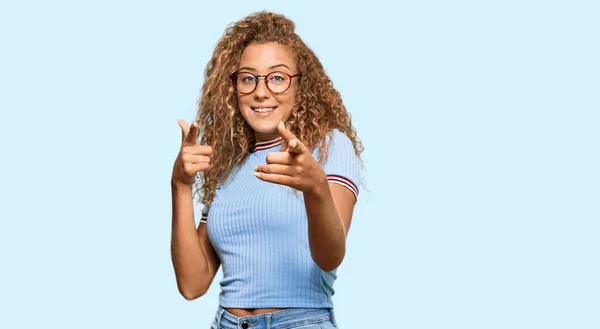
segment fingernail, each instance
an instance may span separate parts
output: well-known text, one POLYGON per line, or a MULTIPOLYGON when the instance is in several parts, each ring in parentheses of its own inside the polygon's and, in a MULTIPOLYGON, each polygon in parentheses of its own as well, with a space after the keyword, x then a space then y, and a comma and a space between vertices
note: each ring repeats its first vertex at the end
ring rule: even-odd
POLYGON ((255 177, 259 177, 259 173, 257 172, 255 172, 254 175, 255 177))

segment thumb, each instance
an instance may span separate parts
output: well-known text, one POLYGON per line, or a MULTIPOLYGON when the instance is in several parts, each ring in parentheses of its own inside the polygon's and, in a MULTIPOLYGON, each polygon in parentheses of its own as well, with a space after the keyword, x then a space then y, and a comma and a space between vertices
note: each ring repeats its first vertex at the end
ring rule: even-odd
POLYGON ((289 143, 292 139, 296 139, 296 136, 286 128, 286 127, 282 120, 278 125, 277 128, 279 134, 286 143, 289 143))
POLYGON ((188 126, 186 122, 182 120, 183 124, 180 121, 180 125, 182 128, 182 144, 187 145, 196 145, 199 133, 199 130, 198 123, 194 121, 189 128, 187 128, 188 126))
POLYGON ((187 123, 183 120, 178 120, 178 123, 181 128, 182 132, 182 142, 184 141, 186 137, 189 132, 190 129, 187 123))
POLYGON ((280 135, 287 145, 287 152, 298 154, 302 153, 304 151, 304 147, 301 141, 291 132, 286 128, 283 122, 280 122, 277 127, 280 135))

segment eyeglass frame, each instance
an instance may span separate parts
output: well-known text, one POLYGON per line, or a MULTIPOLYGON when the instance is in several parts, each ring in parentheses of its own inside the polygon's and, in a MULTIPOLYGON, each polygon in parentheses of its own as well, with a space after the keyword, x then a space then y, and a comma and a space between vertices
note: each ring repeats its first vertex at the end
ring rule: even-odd
POLYGON ((265 75, 256 75, 250 72, 244 71, 240 72, 234 72, 230 75, 230 79, 235 90, 240 93, 246 95, 250 94, 254 92, 258 86, 259 78, 264 77, 265 85, 270 92, 276 94, 282 94, 286 92, 291 86, 293 77, 302 77, 302 74, 300 73, 293 75, 280 71, 274 71, 269 73, 265 75), (289 76, 290 82, 285 90, 281 92, 275 92, 268 86, 268 82, 266 77, 274 73, 279 73, 289 76), (246 73, 251 75, 256 78, 255 87, 249 92, 245 93, 238 90, 236 82, 237 75, 241 73, 246 73))

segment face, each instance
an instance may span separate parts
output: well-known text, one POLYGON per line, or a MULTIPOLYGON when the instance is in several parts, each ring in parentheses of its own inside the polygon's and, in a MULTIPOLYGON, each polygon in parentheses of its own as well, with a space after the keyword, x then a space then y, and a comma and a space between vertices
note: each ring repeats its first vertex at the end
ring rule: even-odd
MULTIPOLYGON (((278 138, 277 126, 280 121, 287 121, 293 108, 298 87, 298 77, 291 78, 291 83, 288 89, 282 93, 275 93, 267 88, 265 77, 259 77, 257 87, 250 94, 243 94, 238 90, 237 94, 239 107, 242 115, 254 131, 257 142, 268 141, 278 138)), ((276 43, 252 43, 245 48, 242 54, 238 71, 238 77, 243 77, 244 81, 254 82, 254 77, 243 72, 251 73, 256 76, 269 74, 276 71, 293 75, 298 73, 293 53, 284 46, 276 43)), ((282 81, 282 75, 271 75, 269 85, 273 89, 278 89, 274 86, 282 81)))

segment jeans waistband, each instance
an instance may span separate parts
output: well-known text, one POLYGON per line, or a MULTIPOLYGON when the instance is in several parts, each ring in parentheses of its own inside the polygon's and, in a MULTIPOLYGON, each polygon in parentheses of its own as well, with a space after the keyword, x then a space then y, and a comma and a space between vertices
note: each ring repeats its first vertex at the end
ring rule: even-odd
POLYGON ((267 329, 274 328, 283 329, 288 328, 331 320, 336 325, 334 310, 329 308, 294 308, 268 313, 242 317, 238 317, 228 312, 220 306, 218 307, 216 323, 218 324, 217 329, 267 329))

